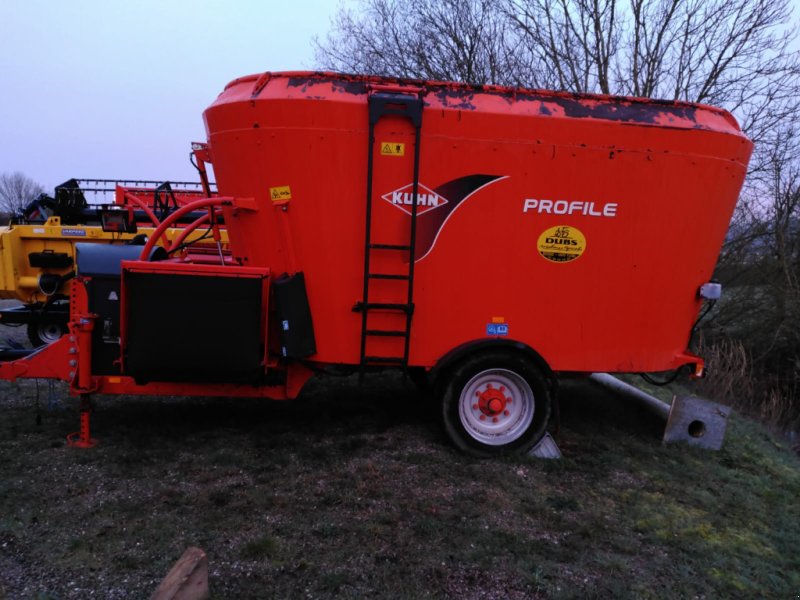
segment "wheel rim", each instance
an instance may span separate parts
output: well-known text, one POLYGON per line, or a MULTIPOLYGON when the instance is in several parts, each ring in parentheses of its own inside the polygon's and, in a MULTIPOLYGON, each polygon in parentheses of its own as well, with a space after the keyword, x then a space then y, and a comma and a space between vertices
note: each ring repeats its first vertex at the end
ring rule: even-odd
POLYGON ((40 325, 37 330, 37 334, 40 340, 46 344, 52 343, 60 338, 63 333, 61 326, 57 324, 49 324, 47 325, 40 325))
POLYGON ((515 372, 503 369, 490 369, 481 372, 472 377, 463 389, 459 401, 460 419, 467 433, 474 439, 484 444, 495 446, 508 444, 520 438, 532 424, 535 408, 535 401, 533 392, 527 381, 515 372))

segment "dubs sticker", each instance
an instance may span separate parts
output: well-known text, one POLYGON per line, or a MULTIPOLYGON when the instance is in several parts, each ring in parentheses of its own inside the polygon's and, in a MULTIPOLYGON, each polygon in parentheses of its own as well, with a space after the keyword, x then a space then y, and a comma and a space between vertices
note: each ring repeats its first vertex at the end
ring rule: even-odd
POLYGON ((488 323, 486 329, 487 335, 492 335, 507 336, 509 332, 509 328, 508 324, 502 323, 488 323))
POLYGON ((562 225, 547 229, 539 236, 537 246, 539 254, 548 261, 555 262, 570 262, 580 257, 584 252, 586 248, 586 238, 580 230, 572 226, 562 225))

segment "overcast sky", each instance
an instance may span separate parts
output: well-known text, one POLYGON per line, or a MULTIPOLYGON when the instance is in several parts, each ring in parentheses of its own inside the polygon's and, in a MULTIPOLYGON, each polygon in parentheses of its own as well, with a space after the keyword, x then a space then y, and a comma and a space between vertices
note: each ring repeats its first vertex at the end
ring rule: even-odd
POLYGON ((196 180, 196 173, 188 161, 191 140, 206 140, 201 114, 232 78, 268 70, 294 70, 313 67, 312 36, 325 34, 338 4, 337 0, 224 0, 0 0, 0 172, 22 171, 51 191, 54 186, 69 178, 114 178, 196 180))

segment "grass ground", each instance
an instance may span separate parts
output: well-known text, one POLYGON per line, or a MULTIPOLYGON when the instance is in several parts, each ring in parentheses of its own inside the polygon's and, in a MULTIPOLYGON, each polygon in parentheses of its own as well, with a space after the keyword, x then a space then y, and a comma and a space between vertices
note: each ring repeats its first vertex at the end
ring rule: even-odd
POLYGON ((40 386, 43 423, 35 424, 35 384, 0 383, 0 598, 147 598, 188 545, 199 545, 209 556, 212 595, 216 598, 707 598, 735 597, 795 598, 800 591, 800 460, 759 426, 734 416, 722 451, 714 453, 679 446, 661 447, 659 421, 586 382, 565 383, 562 389, 562 426, 557 438, 565 459, 552 461, 524 458, 476 460, 458 454, 443 437, 436 409, 420 399, 413 387, 398 378, 382 377, 359 387, 354 379, 312 382, 299 401, 284 404, 243 400, 164 398, 98 398, 92 427, 101 444, 91 451, 65 448, 64 434, 77 428, 76 403, 58 390, 64 409, 47 410, 47 386, 40 386))

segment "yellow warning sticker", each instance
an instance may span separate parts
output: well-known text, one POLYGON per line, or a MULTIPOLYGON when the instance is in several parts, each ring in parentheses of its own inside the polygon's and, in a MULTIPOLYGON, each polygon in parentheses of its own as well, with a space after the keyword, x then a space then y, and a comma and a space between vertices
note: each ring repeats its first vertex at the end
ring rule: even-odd
POLYGON ((380 143, 381 151, 381 155, 388 156, 404 156, 405 152, 405 143, 383 141, 380 143))
POLYGON ((493 317, 492 316, 491 323, 496 324, 501 324, 505 323, 505 321, 504 317, 495 317, 497 316, 493 317))
POLYGON ((569 262, 578 258, 585 252, 586 246, 586 239, 583 233, 578 229, 572 226, 562 225, 547 229, 539 236, 537 245, 539 254, 544 258, 552 262, 569 262))
POLYGON ((290 186, 280 186, 276 187, 270 187, 270 197, 272 201, 282 201, 289 200, 292 198, 290 186))

